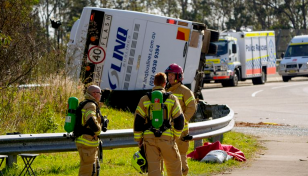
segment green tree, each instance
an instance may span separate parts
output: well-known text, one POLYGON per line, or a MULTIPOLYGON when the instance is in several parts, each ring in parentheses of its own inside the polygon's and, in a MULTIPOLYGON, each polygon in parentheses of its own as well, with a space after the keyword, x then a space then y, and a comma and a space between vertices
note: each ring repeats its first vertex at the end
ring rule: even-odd
MULTIPOLYGON (((268 29, 269 27, 267 22, 269 22, 268 18, 270 14, 269 15, 269 11, 268 6, 262 4, 264 3, 261 3, 255 0, 251 1, 247 1, 249 9, 251 10, 256 18, 256 22, 254 24, 255 29, 268 29)), ((264 0, 266 1, 268 0, 264 0)))
POLYGON ((81 0, 83 1, 77 0, 79 1, 73 0, 67 0, 68 3, 66 4, 65 5, 67 9, 67 10, 63 15, 67 16, 65 20, 67 24, 65 27, 66 31, 69 32, 70 32, 73 25, 76 20, 80 18, 83 8, 88 6, 93 7, 97 7, 98 3, 97 5, 96 0, 81 0))
POLYGON ((102 8, 112 8, 112 3, 108 0, 100 0, 100 2, 99 6, 102 8))
POLYGON ((246 1, 242 0, 236 0, 231 3, 233 8, 234 9, 230 19, 226 23, 228 29, 230 29, 232 28, 237 30, 238 32, 242 26, 248 26, 254 24, 253 16, 254 18, 254 16, 247 6, 247 5, 246 1))
POLYGON ((182 19, 186 19, 184 20, 188 19, 187 12, 188 4, 188 0, 178 0, 178 2, 181 8, 181 13, 180 18, 182 19))
POLYGON ((165 16, 179 18, 180 15, 178 14, 180 13, 178 8, 177 7, 178 5, 176 0, 153 0, 153 5, 154 7, 152 8, 159 10, 161 14, 162 13, 165 16))
POLYGON ((263 2, 264 5, 267 5, 275 10, 276 17, 283 16, 285 17, 282 19, 288 19, 288 21, 291 25, 292 28, 297 29, 307 29, 307 24, 306 19, 308 7, 308 1, 306 0, 277 0, 275 1, 271 0, 273 1, 263 2))
POLYGON ((26 79, 29 79, 29 76, 35 65, 37 65, 37 61, 42 57, 41 53, 36 52, 42 48, 42 42, 44 41, 40 33, 41 29, 38 24, 39 23, 39 19, 37 11, 33 11, 34 5, 38 4, 38 1, 30 0, 0 0, 0 29, 1 33, 0 37, 5 41, 0 44, 0 76, 0 87, 5 87, 18 82, 22 82, 26 79))
POLYGON ((226 28, 226 22, 230 21, 231 20, 233 15, 232 12, 233 12, 232 9, 234 9, 233 4, 232 5, 233 1, 231 0, 212 0, 207 3, 208 5, 209 3, 211 7, 210 9, 210 13, 208 13, 208 16, 207 18, 211 24, 208 25, 213 27, 211 28, 223 30, 226 28))

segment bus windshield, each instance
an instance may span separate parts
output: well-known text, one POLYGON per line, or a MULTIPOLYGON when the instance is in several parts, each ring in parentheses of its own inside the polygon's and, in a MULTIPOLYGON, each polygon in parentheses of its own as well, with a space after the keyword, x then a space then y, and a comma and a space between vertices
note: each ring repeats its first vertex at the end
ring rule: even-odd
POLYGON ((289 45, 285 54, 285 57, 289 57, 302 56, 308 56, 308 45, 289 45))
POLYGON ((213 44, 217 45, 217 54, 215 55, 219 56, 227 53, 228 49, 228 42, 226 41, 216 41, 218 42, 213 42, 213 44))

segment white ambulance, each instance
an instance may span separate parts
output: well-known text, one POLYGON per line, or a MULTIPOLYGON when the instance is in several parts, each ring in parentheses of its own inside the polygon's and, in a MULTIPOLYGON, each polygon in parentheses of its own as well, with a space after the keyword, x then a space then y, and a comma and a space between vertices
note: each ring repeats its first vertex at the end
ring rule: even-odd
POLYGON ((288 82, 293 77, 304 76, 308 76, 308 35, 300 35, 302 36, 297 36, 293 37, 289 44, 285 53, 286 54, 282 54, 282 61, 280 62, 279 69, 279 74, 281 75, 284 82, 288 82))
POLYGON ((276 60, 275 37, 274 31, 261 31, 247 32, 241 31, 243 32, 229 32, 221 33, 220 36, 219 41, 213 42, 218 46, 217 54, 213 55, 206 55, 206 65, 204 71, 205 72, 204 81, 206 83, 210 83, 210 81, 214 81, 222 84, 222 86, 237 86, 238 81, 244 81, 247 79, 252 79, 253 84, 264 84, 266 81, 267 75, 276 73, 276 60))
POLYGON ((204 24, 172 18, 131 11, 85 7, 79 20, 75 22, 72 29, 67 54, 67 71, 76 78, 82 77, 84 83, 93 82, 98 85, 103 89, 109 89, 113 92, 117 92, 117 96, 110 101, 123 101, 123 98, 128 99, 134 99, 137 97, 137 104, 141 95, 144 95, 144 92, 140 94, 141 90, 150 91, 154 85, 154 75, 159 72, 164 72, 170 64, 175 63, 181 66, 184 71, 184 79, 183 83, 192 89, 190 90, 200 89, 198 85, 202 83, 202 75, 200 81, 195 76, 201 73, 198 72, 201 53, 202 48, 205 53, 208 49, 211 41, 218 40, 219 33, 214 31, 210 31, 206 29, 204 24))

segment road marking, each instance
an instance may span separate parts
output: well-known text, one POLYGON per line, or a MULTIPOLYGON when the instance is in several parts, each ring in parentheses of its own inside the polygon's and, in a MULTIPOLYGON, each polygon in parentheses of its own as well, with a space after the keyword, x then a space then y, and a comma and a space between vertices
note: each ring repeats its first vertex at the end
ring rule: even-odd
POLYGON ((288 85, 276 87, 272 87, 272 89, 276 89, 288 87, 295 86, 308 84, 308 83, 304 83, 302 84, 298 84, 288 85))
POLYGON ((264 90, 260 90, 258 91, 253 93, 252 96, 253 97, 255 97, 257 93, 262 92, 264 90))

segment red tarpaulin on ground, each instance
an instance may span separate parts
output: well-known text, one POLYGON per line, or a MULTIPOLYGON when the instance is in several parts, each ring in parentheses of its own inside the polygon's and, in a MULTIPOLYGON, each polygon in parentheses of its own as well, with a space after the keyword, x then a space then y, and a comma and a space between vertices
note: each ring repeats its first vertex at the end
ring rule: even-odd
POLYGON ((214 143, 205 142, 203 146, 198 147, 192 152, 186 156, 196 160, 202 160, 210 151, 215 150, 222 150, 226 152, 227 152, 228 155, 233 156, 233 158, 239 161, 246 161, 246 159, 243 152, 236 148, 231 145, 228 145, 222 144, 218 141, 214 143))

